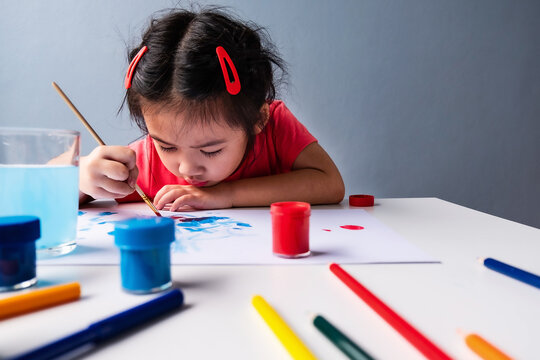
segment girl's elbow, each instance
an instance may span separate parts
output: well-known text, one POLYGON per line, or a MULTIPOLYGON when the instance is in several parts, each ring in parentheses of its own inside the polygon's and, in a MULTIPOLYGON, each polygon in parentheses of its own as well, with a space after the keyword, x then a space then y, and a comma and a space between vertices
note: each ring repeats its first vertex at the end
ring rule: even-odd
POLYGON ((345 194, 345 186, 341 178, 340 177, 339 181, 336 181, 334 185, 331 187, 332 191, 329 191, 329 196, 328 203, 332 204, 336 204, 341 202, 344 198, 345 194))
POLYGON ((344 199, 345 195, 345 187, 343 182, 341 182, 341 184, 337 187, 335 195, 335 203, 339 203, 344 199))

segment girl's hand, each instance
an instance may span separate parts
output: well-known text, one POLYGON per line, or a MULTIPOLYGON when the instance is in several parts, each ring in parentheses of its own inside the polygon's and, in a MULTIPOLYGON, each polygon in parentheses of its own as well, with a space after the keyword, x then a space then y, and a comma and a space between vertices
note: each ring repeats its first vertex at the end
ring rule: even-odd
POLYGON ((123 197, 133 192, 136 182, 138 174, 138 169, 136 165, 136 154, 132 149, 122 146, 99 146, 92 151, 88 156, 80 158, 80 170, 79 191, 95 199, 106 198, 118 198, 123 197))
POLYGON ((208 209, 229 208, 233 206, 229 183, 221 183, 210 187, 197 187, 190 185, 166 185, 159 190, 154 199, 154 204, 158 210, 164 209, 167 205, 169 211, 201 209, 208 209))

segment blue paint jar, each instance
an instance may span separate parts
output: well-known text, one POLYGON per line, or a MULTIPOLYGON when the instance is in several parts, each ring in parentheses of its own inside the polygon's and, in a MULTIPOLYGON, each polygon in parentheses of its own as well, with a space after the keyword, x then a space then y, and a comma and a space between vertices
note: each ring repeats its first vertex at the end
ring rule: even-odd
POLYGON ((36 273, 36 248, 35 241, 40 238, 40 222, 38 217, 34 216, 8 216, 4 217, 0 217, 0 291, 8 291, 22 289, 32 286, 37 282, 36 273))
POLYGON ((153 217, 151 218, 138 218, 121 221, 116 223, 114 233, 116 246, 120 249, 120 266, 122 286, 127 292, 142 294, 162 291, 172 286, 170 266, 170 254, 171 244, 174 240, 174 222, 171 218, 153 217))

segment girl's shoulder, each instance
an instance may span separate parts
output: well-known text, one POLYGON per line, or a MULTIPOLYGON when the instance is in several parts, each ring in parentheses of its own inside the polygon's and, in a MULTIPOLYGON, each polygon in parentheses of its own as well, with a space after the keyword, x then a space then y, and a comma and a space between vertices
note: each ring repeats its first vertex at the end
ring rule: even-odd
POLYGON ((302 138, 302 141, 312 142, 316 140, 309 132, 305 126, 304 126, 281 100, 276 100, 269 104, 269 111, 270 115, 265 128, 266 133, 273 138, 277 138, 288 139, 292 141, 300 140, 297 138, 302 138))
POLYGON ((299 121, 295 117, 282 100, 273 100, 269 105, 269 119, 268 123, 272 126, 283 126, 289 124, 293 124, 299 121))
POLYGON ((134 150, 138 153, 143 151, 148 144, 149 135, 146 135, 139 138, 128 144, 128 147, 134 150))
POLYGON ((281 115, 281 114, 284 110, 289 111, 285 104, 282 100, 273 100, 269 105, 269 109, 270 117, 276 116, 277 115, 281 115))
POLYGON ((158 154, 154 154, 155 150, 151 137, 148 135, 144 135, 144 136, 136 140, 128 145, 129 148, 135 151, 136 155, 136 163, 140 173, 149 172, 151 167, 155 165, 153 160, 158 154))

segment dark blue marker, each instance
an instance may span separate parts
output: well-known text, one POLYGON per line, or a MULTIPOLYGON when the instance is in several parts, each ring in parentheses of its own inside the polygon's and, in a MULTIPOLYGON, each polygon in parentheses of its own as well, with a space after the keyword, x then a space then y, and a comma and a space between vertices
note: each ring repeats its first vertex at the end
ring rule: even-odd
POLYGON ((480 259, 484 265, 490 269, 528 284, 540 289, 540 276, 534 274, 520 269, 512 266, 491 258, 487 258, 485 259, 480 259))
POLYGON ((88 328, 26 353, 13 358, 12 360, 40 360, 55 359, 62 355, 73 353, 81 354, 81 350, 93 347, 122 333, 170 311, 180 308, 183 304, 184 299, 183 294, 179 289, 174 289, 159 297, 135 307, 92 324, 88 328))

